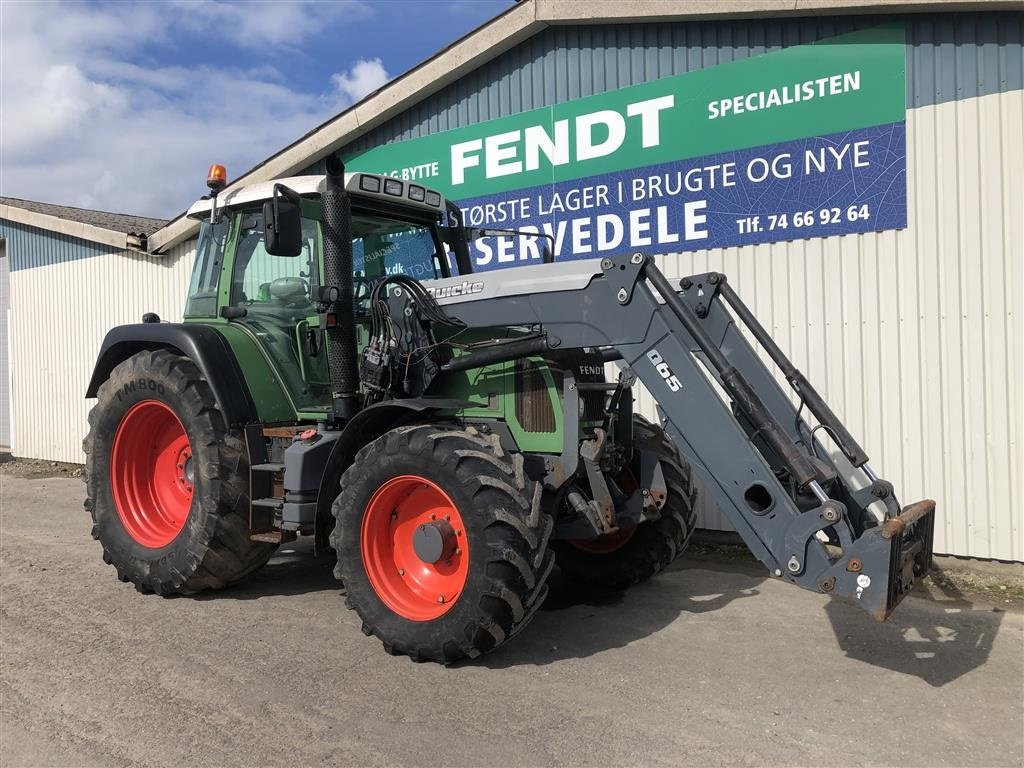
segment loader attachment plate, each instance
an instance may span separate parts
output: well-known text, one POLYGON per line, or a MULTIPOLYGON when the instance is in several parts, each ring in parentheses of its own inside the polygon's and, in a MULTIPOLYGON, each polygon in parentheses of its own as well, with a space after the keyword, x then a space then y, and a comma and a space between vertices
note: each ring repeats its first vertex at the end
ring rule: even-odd
POLYGON ((821 591, 853 600, 879 621, 884 621, 911 590, 916 579, 925 575, 931 566, 934 529, 935 501, 923 500, 907 506, 897 517, 887 519, 876 527, 867 530, 847 548, 842 557, 819 583, 821 591))
POLYGON ((890 553, 888 587, 885 608, 882 612, 873 612, 874 617, 882 622, 910 591, 916 578, 925 576, 932 565, 932 549, 934 533, 935 501, 923 500, 907 506, 899 516, 885 521, 882 525, 882 539, 890 541, 890 553))

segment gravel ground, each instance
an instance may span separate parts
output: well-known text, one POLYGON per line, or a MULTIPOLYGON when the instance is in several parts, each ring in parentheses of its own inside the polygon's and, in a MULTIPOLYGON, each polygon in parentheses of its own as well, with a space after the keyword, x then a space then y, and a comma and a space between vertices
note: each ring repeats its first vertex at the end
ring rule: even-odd
POLYGON ((65 477, 81 477, 84 469, 84 465, 45 460, 17 458, 5 450, 0 450, 0 476, 6 476, 23 479, 34 478, 65 477))
POLYGON ((1024 622, 1017 597, 966 596, 954 586, 932 582, 929 598, 911 597, 881 626, 854 607, 780 583, 741 558, 723 560, 701 552, 627 594, 583 595, 555 579, 552 597, 521 636, 494 654, 449 669, 387 656, 343 606, 339 586, 302 544, 287 546, 266 568, 242 585, 213 595, 168 599, 138 594, 103 564, 82 508, 82 480, 46 477, 20 478, 2 470, 0 484, 0 765, 496 765, 1024 765, 1024 622))

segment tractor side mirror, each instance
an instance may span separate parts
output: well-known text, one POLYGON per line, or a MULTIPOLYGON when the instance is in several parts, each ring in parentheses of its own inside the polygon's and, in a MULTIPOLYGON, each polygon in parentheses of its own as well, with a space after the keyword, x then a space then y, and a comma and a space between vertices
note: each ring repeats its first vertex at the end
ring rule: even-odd
POLYGON ((298 257, 302 251, 303 243, 301 221, 301 210, 297 194, 282 185, 275 185, 273 198, 263 204, 263 211, 265 235, 264 242, 266 252, 272 255, 286 257, 298 257))

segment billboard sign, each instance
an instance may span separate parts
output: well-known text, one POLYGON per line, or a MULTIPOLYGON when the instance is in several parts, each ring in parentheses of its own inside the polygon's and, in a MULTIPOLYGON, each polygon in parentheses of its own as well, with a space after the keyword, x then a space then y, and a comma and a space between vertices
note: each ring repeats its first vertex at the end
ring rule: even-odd
MULTIPOLYGON (((552 235, 557 259, 588 258, 624 251, 667 253, 902 228, 907 222, 905 150, 905 55, 903 25, 886 25, 869 29, 405 141, 385 145, 345 158, 348 170, 390 174, 437 189, 462 207, 467 226, 522 229, 552 235)), ((477 270, 522 264, 541 258, 536 238, 485 238, 474 243, 473 254, 477 270)))

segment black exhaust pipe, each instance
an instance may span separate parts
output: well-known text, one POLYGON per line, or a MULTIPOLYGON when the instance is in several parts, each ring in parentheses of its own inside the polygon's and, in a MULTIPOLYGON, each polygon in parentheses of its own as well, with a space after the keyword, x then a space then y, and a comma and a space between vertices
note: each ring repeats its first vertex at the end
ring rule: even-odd
POLYGON ((327 159, 325 189, 322 196, 324 259, 324 295, 331 298, 327 311, 334 314, 336 321, 335 325, 326 329, 328 364, 332 394, 333 411, 335 419, 346 422, 354 416, 358 409, 356 394, 359 386, 354 309, 354 288, 351 220, 351 200, 345 188, 344 165, 338 158, 332 156, 327 159))

